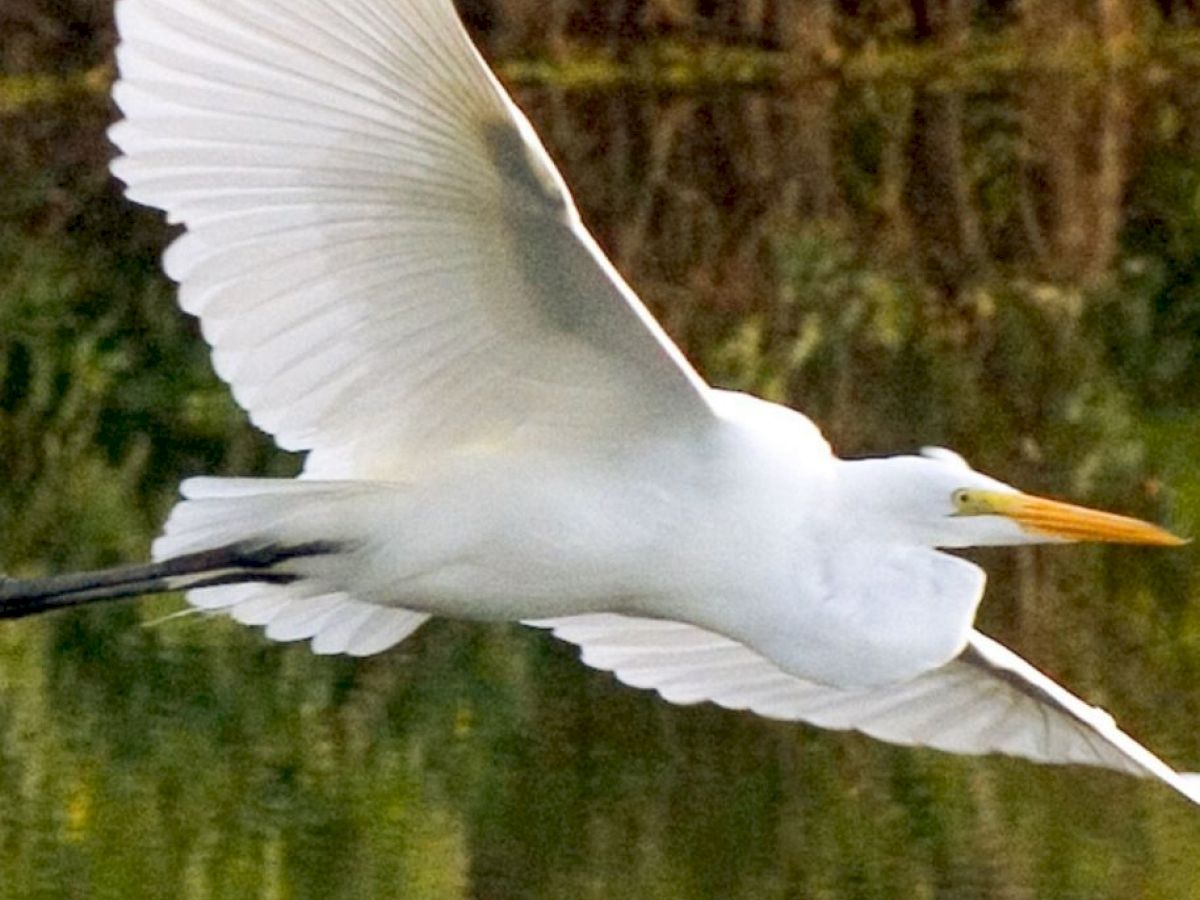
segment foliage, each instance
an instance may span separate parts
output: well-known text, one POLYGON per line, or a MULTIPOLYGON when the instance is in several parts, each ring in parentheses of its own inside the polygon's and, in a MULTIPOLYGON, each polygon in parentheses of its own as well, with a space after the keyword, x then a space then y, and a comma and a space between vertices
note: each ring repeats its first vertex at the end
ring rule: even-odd
POLYGON ((2 120, 7 165, 0 175, 4 212, 0 225, 0 457, 5 460, 8 489, 0 498, 0 519, 24 523, 19 533, 8 532, 2 556, 9 564, 39 557, 60 567, 140 556, 152 523, 161 519, 180 472, 219 471, 228 467, 264 467, 275 453, 262 437, 251 433, 225 390, 216 383, 194 326, 177 313, 157 259, 165 236, 157 217, 124 203, 104 170, 107 153, 99 126, 107 115, 107 105, 83 89, 54 104, 36 104, 2 120), (74 519, 79 533, 65 533, 58 523, 74 519))

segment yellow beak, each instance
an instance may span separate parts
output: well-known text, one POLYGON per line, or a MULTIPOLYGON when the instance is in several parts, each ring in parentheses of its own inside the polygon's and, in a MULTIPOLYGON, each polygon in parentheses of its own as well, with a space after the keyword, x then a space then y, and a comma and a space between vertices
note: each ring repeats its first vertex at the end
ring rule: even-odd
POLYGON ((983 491, 971 491, 967 502, 961 505, 960 514, 988 514, 1001 515, 1012 519, 1025 531, 1035 535, 1069 541, 1111 542, 1148 545, 1177 546, 1188 541, 1145 521, 1026 494, 983 491))

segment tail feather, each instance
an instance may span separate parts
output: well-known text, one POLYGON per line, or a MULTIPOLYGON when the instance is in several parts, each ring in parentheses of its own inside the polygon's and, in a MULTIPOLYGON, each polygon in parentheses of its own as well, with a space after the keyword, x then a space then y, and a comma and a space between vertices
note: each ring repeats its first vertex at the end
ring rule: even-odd
POLYGON ((321 533, 322 523, 339 522, 356 498, 378 493, 381 487, 360 483, 291 480, 198 478, 183 482, 183 500, 172 510, 163 535, 153 544, 154 563, 32 581, 0 580, 0 618, 13 618, 96 601, 183 589, 190 604, 205 611, 225 612, 239 622, 264 627, 267 638, 280 641, 310 640, 316 653, 364 656, 384 651, 413 633, 429 616, 406 609, 367 603, 342 590, 337 582, 338 556, 353 550, 352 545, 321 533))
MULTIPOLYGON (((173 555, 218 541, 250 535, 280 541, 312 541, 314 522, 337 520, 342 505, 378 490, 378 486, 349 482, 239 478, 193 478, 181 484, 183 499, 171 512, 164 533, 152 548, 156 558, 173 555)), ((425 622, 429 616, 406 609, 365 603, 333 585, 302 577, 286 584, 243 584, 209 587, 188 591, 188 602, 207 610, 225 611, 238 622, 265 628, 266 638, 279 641, 311 640, 314 652, 325 654, 374 655, 400 642, 425 622)))
MULTIPOLYGON (((378 485, 332 481, 237 478, 193 478, 181 484, 182 501, 173 509, 162 537, 153 546, 155 556, 175 554, 225 539, 254 535, 280 541, 312 541, 314 522, 338 519, 341 506, 365 494, 377 493, 378 485)), ((188 602, 208 610, 223 610, 240 623, 263 627, 267 638, 278 641, 310 640, 314 653, 364 656, 381 652, 410 636, 429 616, 409 610, 366 603, 326 583, 302 578, 286 584, 245 584, 211 587, 188 591, 188 602)))
POLYGON ((250 540, 284 543, 304 543, 320 538, 305 524, 320 519, 318 512, 331 509, 371 489, 364 484, 274 479, 237 478, 191 478, 181 484, 182 501, 171 510, 163 534, 152 544, 152 555, 157 560, 189 553, 205 547, 250 540))
POLYGON ((335 620, 345 607, 347 598, 344 594, 335 593, 298 598, 285 606, 266 624, 265 633, 269 639, 279 641, 292 641, 309 639, 321 632, 325 625, 335 620))
POLYGON ((296 592, 288 592, 260 586, 247 585, 240 592, 231 588, 223 590, 195 590, 188 595, 189 602, 200 608, 215 611, 226 611, 237 622, 251 626, 265 626, 287 605, 300 599, 296 592))
POLYGON ((320 653, 335 653, 342 652, 354 656, 374 655, 404 640, 429 618, 426 614, 403 609, 388 609, 376 608, 352 631, 331 627, 326 629, 313 640, 313 649, 320 653))

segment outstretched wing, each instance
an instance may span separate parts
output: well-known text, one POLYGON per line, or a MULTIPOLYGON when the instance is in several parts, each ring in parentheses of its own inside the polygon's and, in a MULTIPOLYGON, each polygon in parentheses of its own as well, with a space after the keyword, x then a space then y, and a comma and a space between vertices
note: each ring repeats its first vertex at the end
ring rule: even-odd
POLYGON ((706 387, 604 256, 580 221, 569 192, 532 129, 479 57, 448 0, 119 0, 116 100, 125 117, 110 132, 122 155, 112 166, 132 199, 158 207, 187 229, 164 258, 168 274, 180 283, 181 306, 199 317, 218 372, 253 419, 286 449, 311 450, 307 471, 324 476, 386 477, 414 458, 459 446, 512 440, 524 431, 586 436, 707 418, 706 387))
POLYGON ((840 690, 797 679, 742 644, 690 625, 609 614, 599 614, 529 622, 581 647, 584 663, 613 673, 630 686, 653 689, 670 702, 685 704, 710 701, 727 708, 748 710, 775 719, 800 720, 831 729, 856 730, 885 741, 969 754, 1002 753, 1046 763, 1073 763, 1103 767, 1160 780, 1200 804, 1200 776, 1176 772, 1118 728, 1110 715, 1071 694, 1012 652, 977 631, 972 633, 967 650, 955 661, 910 681, 869 689, 840 690))

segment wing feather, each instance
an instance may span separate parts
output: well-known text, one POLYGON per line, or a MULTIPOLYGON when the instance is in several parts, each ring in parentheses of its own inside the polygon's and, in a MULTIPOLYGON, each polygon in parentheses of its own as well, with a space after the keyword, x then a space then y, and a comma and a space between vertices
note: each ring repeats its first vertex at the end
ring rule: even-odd
POLYGON ((125 117, 110 132, 122 155, 112 166, 134 200, 162 208, 186 230, 163 258, 185 310, 199 316, 218 371, 255 422, 287 449, 311 450, 306 471, 323 477, 389 477, 405 466, 461 445, 511 439, 527 428, 595 441, 641 428, 708 421, 707 388, 612 267, 581 223, 565 185, 530 127, 473 48, 449 0, 252 0, 118 0, 120 80, 113 94, 125 117))
POLYGON ((609 614, 594 614, 526 623, 552 630, 557 637, 580 646, 585 664, 612 672, 625 684, 656 691, 668 701, 685 704, 709 701, 730 709, 748 710, 770 718, 805 721, 829 729, 856 730, 885 741, 969 754, 1002 753, 1046 763, 1072 763, 1102 767, 1159 780, 1200 804, 1200 784, 1196 775, 1177 772, 1118 728, 1109 714, 1081 700, 995 641, 974 631, 963 654, 949 664, 908 681, 879 687, 843 690, 808 682, 786 674, 767 659, 738 642, 690 625, 609 614))

